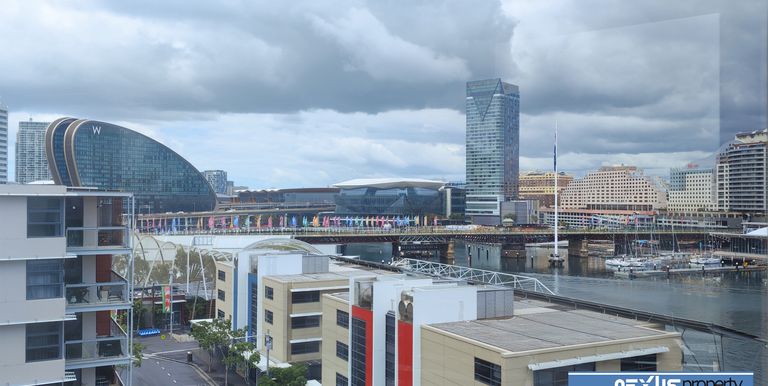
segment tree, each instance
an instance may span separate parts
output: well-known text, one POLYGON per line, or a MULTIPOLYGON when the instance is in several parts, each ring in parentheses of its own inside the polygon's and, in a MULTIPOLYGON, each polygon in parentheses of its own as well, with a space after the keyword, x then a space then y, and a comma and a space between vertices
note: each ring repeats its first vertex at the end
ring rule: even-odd
POLYGON ((228 384, 228 370, 232 367, 236 367, 241 364, 246 367, 246 381, 248 374, 248 370, 253 363, 258 363, 260 357, 256 349, 255 343, 247 339, 247 327, 231 331, 229 339, 230 343, 228 347, 223 347, 223 362, 225 365, 225 385, 228 384))
POLYGON ((306 385, 307 379, 306 380, 307 370, 306 365, 300 364, 296 364, 286 368, 270 368, 270 378, 263 376, 259 380, 259 386, 302 386, 306 385))
POLYGON ((144 347, 143 345, 137 342, 133 342, 132 349, 133 347, 133 353, 134 357, 133 362, 134 367, 141 367, 142 363, 143 356, 142 354, 144 347))
POLYGON ((222 321, 218 319, 215 319, 211 322, 202 322, 195 325, 189 334, 198 342, 200 348, 206 351, 210 357, 208 372, 211 372, 212 364, 213 361, 218 348, 228 343, 228 331, 230 327, 229 321, 222 321))

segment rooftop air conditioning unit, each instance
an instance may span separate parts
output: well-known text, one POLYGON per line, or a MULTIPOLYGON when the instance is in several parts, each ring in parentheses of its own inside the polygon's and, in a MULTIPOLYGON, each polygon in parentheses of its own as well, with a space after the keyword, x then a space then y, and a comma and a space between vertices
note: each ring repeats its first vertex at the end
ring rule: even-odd
POLYGON ((406 322, 413 323, 413 294, 410 292, 401 292, 401 300, 398 305, 398 312, 401 320, 406 322))

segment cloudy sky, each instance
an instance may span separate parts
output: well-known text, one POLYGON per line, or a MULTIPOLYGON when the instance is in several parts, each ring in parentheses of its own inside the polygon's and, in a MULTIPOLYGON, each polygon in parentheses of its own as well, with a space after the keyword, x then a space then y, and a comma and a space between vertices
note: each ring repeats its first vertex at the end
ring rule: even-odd
POLYGON ((559 124, 561 167, 578 175, 605 164, 635 164, 655 174, 705 158, 733 133, 766 127, 766 51, 768 6, 764 0, 700 0, 627 2, 618 0, 400 1, 231 1, 213 2, 165 1, 98 2, 94 1, 49 2, 5 0, 0 15, 0 99, 9 107, 10 155, 19 119, 51 120, 59 116, 74 116, 114 122, 150 135, 189 159, 199 169, 225 169, 236 183, 254 188, 325 186, 351 178, 396 176, 464 180, 465 81, 496 76, 521 87, 521 169, 549 169, 553 127, 559 124))

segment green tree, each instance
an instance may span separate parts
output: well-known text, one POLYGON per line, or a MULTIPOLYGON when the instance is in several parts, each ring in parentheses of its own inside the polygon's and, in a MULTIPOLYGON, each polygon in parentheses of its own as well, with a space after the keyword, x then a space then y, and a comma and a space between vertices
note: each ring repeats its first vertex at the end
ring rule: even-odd
POLYGON ((143 356, 142 354, 144 347, 143 345, 137 342, 133 342, 132 349, 133 347, 133 363, 134 367, 141 367, 142 363, 143 356))
POLYGON ((230 368, 237 367, 241 365, 245 367, 245 379, 247 380, 248 371, 252 364, 258 363, 260 357, 256 349, 255 343, 247 340, 247 327, 234 330, 230 332, 229 340, 230 344, 222 349, 223 359, 225 366, 225 385, 228 384, 228 372, 230 368))
POLYGON ((262 376, 259 380, 259 386, 302 386, 306 385, 307 379, 307 369, 306 365, 300 364, 296 364, 286 368, 270 368, 270 377, 262 376))

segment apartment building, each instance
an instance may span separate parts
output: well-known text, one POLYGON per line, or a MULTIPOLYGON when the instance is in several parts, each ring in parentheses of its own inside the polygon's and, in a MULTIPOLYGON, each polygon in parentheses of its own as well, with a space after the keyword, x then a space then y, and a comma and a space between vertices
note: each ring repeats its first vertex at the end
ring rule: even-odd
POLYGON ((713 168, 698 168, 697 165, 691 164, 686 168, 674 168, 670 170, 670 181, 668 201, 668 211, 673 212, 700 212, 713 210, 714 205, 714 193, 713 189, 714 185, 713 172, 713 168))
POLYGON ((121 255, 128 273, 132 262, 131 247, 132 195, 125 193, 71 189, 55 185, 0 185, 0 212, 5 220, 0 225, 0 282, 4 282, 4 290, 0 296, 0 340, 5 346, 0 352, 0 385, 62 384, 80 386, 112 385, 125 384, 116 373, 115 366, 126 366, 129 376, 131 369, 131 337, 112 316, 123 316, 130 330, 132 319, 132 289, 130 280, 112 270, 114 256, 121 255), (128 215, 123 214, 124 207, 129 208, 128 215))
POLYGON ((722 147, 717 157, 715 171, 715 197, 717 209, 722 211, 743 212, 765 212, 768 208, 766 192, 768 188, 768 171, 766 159, 768 140, 768 129, 753 132, 737 134, 734 140, 722 147))
POLYGON ((561 195, 561 209, 585 209, 609 211, 613 210, 648 211, 667 208, 667 195, 666 188, 658 180, 645 175, 635 166, 617 166, 603 167, 569 183, 561 195))
MULTIPOLYGON (((519 199, 524 200, 538 200, 541 207, 554 207, 555 191, 555 172, 528 171, 520 173, 519 182, 519 199)), ((557 178, 557 193, 561 194, 568 184, 573 181, 573 176, 566 174, 563 172, 559 172, 557 178)), ((560 196, 557 200, 560 201, 560 196)))
POLYGON ((323 295, 323 385, 494 385, 551 386, 565 384, 568 371, 641 371, 645 370, 676 371, 681 369, 682 356, 680 334, 664 331, 661 326, 580 310, 565 310, 552 304, 531 300, 515 299, 512 290, 507 288, 477 286, 396 275, 387 277, 356 278, 351 281, 350 292, 323 295))

